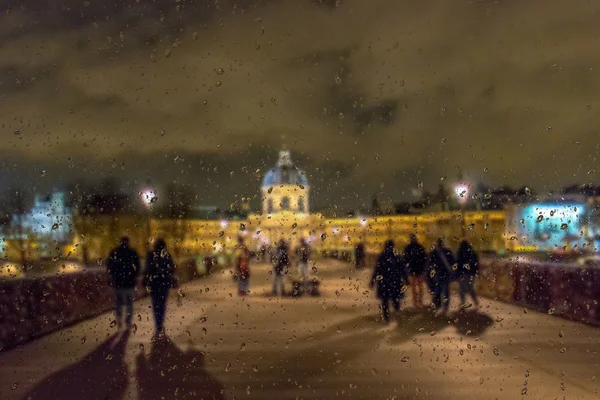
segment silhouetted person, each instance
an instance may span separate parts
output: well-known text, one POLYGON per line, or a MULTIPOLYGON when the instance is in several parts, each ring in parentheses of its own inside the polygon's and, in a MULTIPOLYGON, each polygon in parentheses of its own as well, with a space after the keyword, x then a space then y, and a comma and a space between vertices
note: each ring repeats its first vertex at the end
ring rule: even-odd
POLYGON ((312 252, 311 248, 305 239, 301 237, 299 247, 295 250, 298 257, 298 275, 303 281, 305 292, 307 288, 309 276, 309 265, 310 257, 312 252))
POLYGON ((356 245, 355 250, 355 266, 358 270, 358 268, 363 268, 365 265, 365 247, 363 243, 361 242, 356 245))
POLYGON ((378 257, 373 273, 370 284, 371 287, 376 286, 376 294, 381 303, 382 318, 386 324, 389 320, 389 302, 391 301, 396 312, 400 310, 400 301, 403 294, 403 287, 406 281, 406 273, 400 257, 395 253, 393 240, 388 240, 385 244, 383 252, 378 257))
POLYGON ((457 254, 457 258, 460 295, 461 307, 465 305, 465 301, 467 293, 471 296, 476 307, 480 306, 479 304, 474 287, 475 278, 479 270, 479 260, 475 251, 471 245, 467 240, 463 240, 460 244, 457 254))
POLYGON ((175 287, 175 279, 174 275, 175 265, 170 254, 167 250, 165 241, 162 239, 157 239, 153 250, 149 255, 147 262, 146 273, 144 281, 144 285, 148 288, 151 298, 155 322, 156 336, 162 335, 164 329, 164 322, 166 310, 166 304, 170 288, 175 287))
POLYGON ((119 328, 123 326, 123 307, 125 307, 126 313, 125 318, 125 322, 128 329, 131 328, 133 315, 133 301, 135 293, 135 287, 137 278, 140 272, 140 261, 137 252, 129 246, 129 237, 122 237, 118 247, 112 250, 106 262, 108 273, 111 278, 111 283, 115 291, 115 299, 116 317, 119 328))
POLYGON ((442 239, 438 239, 436 245, 430 254, 430 275, 433 274, 434 281, 433 302, 437 311, 437 315, 445 314, 448 312, 450 300, 449 295, 449 285, 454 273, 452 267, 455 263, 453 252, 444 246, 442 239))
POLYGON ((416 235, 412 234, 410 236, 410 243, 404 248, 403 261, 407 268, 409 273, 408 277, 412 292, 413 304, 414 306, 419 308, 423 307, 423 291, 424 277, 427 260, 427 255, 425 249, 418 241, 416 235))
POLYGON ((238 244, 236 250, 236 270, 238 277, 238 293, 241 297, 249 293, 249 289, 250 269, 249 264, 250 257, 250 253, 247 247, 245 246, 243 238, 240 236, 238 239, 238 244))
POLYGON ((273 262, 274 262, 274 270, 273 291, 273 295, 276 296, 277 294, 278 287, 282 296, 286 295, 285 294, 284 275, 287 274, 290 262, 289 259, 289 250, 287 245, 285 241, 281 239, 276 249, 273 262))

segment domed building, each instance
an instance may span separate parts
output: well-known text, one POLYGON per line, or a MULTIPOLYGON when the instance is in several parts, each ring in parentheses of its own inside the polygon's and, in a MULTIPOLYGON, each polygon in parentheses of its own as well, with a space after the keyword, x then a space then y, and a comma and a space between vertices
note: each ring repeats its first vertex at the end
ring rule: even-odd
POLYGON ((305 172, 297 168, 293 163, 291 157, 290 152, 286 150, 282 150, 279 154, 279 159, 275 167, 270 169, 266 174, 264 178, 261 190, 262 194, 262 215, 268 215, 282 213, 309 214, 309 183, 305 172))

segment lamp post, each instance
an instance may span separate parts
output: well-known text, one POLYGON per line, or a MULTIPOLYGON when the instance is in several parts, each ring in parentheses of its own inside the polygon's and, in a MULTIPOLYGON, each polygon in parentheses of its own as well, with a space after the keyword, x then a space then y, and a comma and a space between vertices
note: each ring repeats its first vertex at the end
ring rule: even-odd
POLYGON ((460 206, 461 218, 461 231, 462 237, 466 237, 466 231, 465 214, 464 216, 465 210, 465 206, 468 200, 469 193, 470 189, 469 185, 464 183, 458 183, 454 188, 455 194, 457 198, 458 202, 460 206))
POLYGON ((152 213, 151 215, 152 206, 158 199, 156 191, 153 189, 146 188, 140 192, 140 196, 142 203, 146 209, 147 219, 147 230, 146 251, 149 252, 150 250, 150 243, 152 235, 151 228, 151 221, 152 213))

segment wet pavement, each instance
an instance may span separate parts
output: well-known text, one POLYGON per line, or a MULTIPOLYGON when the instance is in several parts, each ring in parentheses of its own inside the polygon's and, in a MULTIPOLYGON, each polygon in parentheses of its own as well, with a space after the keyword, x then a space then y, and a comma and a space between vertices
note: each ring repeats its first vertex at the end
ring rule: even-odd
POLYGON ((0 354, 0 398, 69 399, 154 399, 167 398, 242 399, 318 399, 341 398, 368 399, 510 399, 520 398, 553 399, 600 399, 600 329, 499 302, 483 299, 480 311, 453 312, 447 317, 436 317, 428 310, 413 310, 408 296, 391 326, 385 327, 379 322, 377 303, 368 285, 370 271, 357 271, 340 261, 317 261, 318 276, 322 281, 322 292, 320 297, 272 297, 270 268, 266 265, 252 265, 251 296, 239 298, 229 269, 182 286, 184 296, 179 303, 173 291, 168 307, 167 339, 152 343, 153 326, 149 299, 136 302, 136 329, 126 336, 111 325, 112 314, 105 314, 0 354))

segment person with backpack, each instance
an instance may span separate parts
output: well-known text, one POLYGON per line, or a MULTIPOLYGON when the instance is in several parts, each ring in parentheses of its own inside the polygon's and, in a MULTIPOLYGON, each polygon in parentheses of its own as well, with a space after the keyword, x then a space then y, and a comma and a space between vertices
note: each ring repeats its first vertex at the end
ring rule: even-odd
POLYGON ((423 308, 423 289, 425 268, 427 263, 427 255, 423 246, 419 243, 416 235, 412 234, 410 236, 410 243, 404 248, 403 259, 409 273, 408 277, 412 292, 413 304, 415 308, 423 308))
POLYGON ((274 262, 274 269, 273 292, 272 290, 273 296, 277 296, 277 289, 280 289, 281 296, 285 296, 285 291, 284 278, 285 274, 287 274, 289 266, 289 250, 285 240, 281 239, 276 249, 273 262, 274 262))
POLYGON ((438 239, 436 245, 430 253, 429 262, 429 268, 430 278, 433 282, 433 301, 436 311, 437 316, 448 313, 450 302, 449 289, 449 285, 453 278, 456 269, 454 256, 451 250, 444 246, 442 239, 438 239))
POLYGON ((238 284, 238 294, 241 296, 247 295, 249 291, 249 287, 250 269, 249 267, 250 253, 247 247, 245 246, 243 238, 240 236, 238 239, 238 245, 236 251, 236 265, 238 284))
POLYGON ((401 259, 396 253, 394 247, 394 243, 391 239, 385 242, 383 253, 379 255, 371 278, 370 287, 376 287, 376 296, 381 302, 380 307, 384 323, 389 323, 389 303, 391 302, 396 312, 400 311, 400 302, 403 296, 404 288, 407 279, 405 269, 401 259))
POLYGON ((157 337, 164 334, 164 322, 166 311, 166 305, 170 289, 177 286, 174 274, 175 270, 175 264, 170 254, 166 248, 166 242, 162 239, 157 239, 153 250, 149 253, 144 281, 144 285, 150 293, 156 328, 155 337, 157 337))
POLYGON ((130 246, 130 242, 128 237, 123 237, 120 241, 120 245, 116 248, 112 250, 106 262, 107 267, 107 271, 111 279, 111 284, 115 291, 115 304, 116 318, 119 329, 123 327, 123 308, 126 308, 125 321, 127 329, 132 328, 133 310, 133 302, 137 277, 140 273, 140 261, 138 253, 130 246))
POLYGON ((465 305, 466 295, 470 295, 475 305, 475 309, 479 308, 479 303, 474 286, 475 279, 479 271, 479 260, 477 254, 470 243, 466 240, 463 240, 460 244, 457 254, 458 274, 461 309, 464 309, 465 305))

